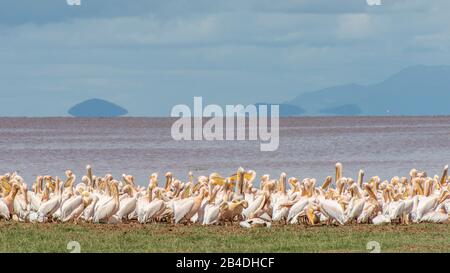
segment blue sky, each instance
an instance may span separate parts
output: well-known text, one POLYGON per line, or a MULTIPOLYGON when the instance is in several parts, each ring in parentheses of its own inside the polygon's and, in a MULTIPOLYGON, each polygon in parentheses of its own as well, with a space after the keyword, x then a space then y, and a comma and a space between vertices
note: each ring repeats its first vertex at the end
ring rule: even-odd
POLYGON ((206 103, 226 104, 287 101, 301 93, 335 85, 353 82, 367 84, 379 81, 407 66, 418 64, 450 64, 450 0, 384 0, 382 6, 368 6, 365 0, 228 0, 224 1, 210 0, 83 0, 80 7, 69 7, 64 0, 2 0, 0 12, 0 96, 2 100, 0 115, 15 116, 62 116, 73 105, 83 100, 96 97, 113 101, 128 109, 131 115, 168 115, 173 105, 180 103, 191 103, 194 96, 203 96, 206 103))

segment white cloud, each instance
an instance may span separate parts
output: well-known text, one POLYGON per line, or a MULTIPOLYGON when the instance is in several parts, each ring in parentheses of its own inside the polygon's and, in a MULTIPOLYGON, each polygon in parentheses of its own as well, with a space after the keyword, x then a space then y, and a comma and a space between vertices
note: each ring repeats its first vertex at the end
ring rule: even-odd
POLYGON ((376 27, 371 23, 371 16, 368 14, 347 14, 338 16, 338 22, 337 37, 341 39, 360 39, 368 37, 371 33, 372 27, 376 27))

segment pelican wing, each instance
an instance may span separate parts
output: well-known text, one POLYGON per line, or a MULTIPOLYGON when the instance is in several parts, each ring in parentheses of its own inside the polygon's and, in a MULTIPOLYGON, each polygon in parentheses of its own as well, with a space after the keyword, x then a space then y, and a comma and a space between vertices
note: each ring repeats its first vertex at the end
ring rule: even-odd
POLYGON ((207 204, 205 208, 205 212, 202 225, 209 225, 214 224, 219 220, 220 210, 220 206, 211 204, 207 204))
POLYGON ((173 207, 174 205, 174 217, 175 223, 177 223, 183 219, 191 210, 194 205, 194 199, 192 198, 188 198, 190 199, 185 199, 174 202, 173 207))
POLYGON ((265 200, 265 199, 264 195, 260 195, 252 202, 251 202, 247 208, 243 210, 243 216, 244 214, 245 218, 248 218, 251 213, 255 213, 256 211, 262 204, 265 200))
POLYGON ((10 218, 10 213, 8 207, 2 198, 1 200, 0 198, 0 218, 5 218, 3 219, 9 220, 10 218))
POLYGON ((364 208, 365 202, 364 198, 359 200, 355 200, 349 210, 348 215, 348 219, 357 219, 362 213, 364 208))
POLYGON ((41 199, 33 192, 28 192, 30 198, 30 202, 31 208, 33 211, 38 211, 40 206, 41 206, 41 199))
POLYGON ((76 196, 66 201, 61 208, 61 214, 60 218, 63 219, 67 218, 71 213, 83 203, 82 196, 76 196))
POLYGON ((448 214, 443 213, 436 211, 432 211, 427 213, 421 218, 421 222, 438 223, 446 223, 449 218, 448 214))
POLYGON ((290 222, 294 220, 295 220, 296 223, 296 220, 300 213, 302 213, 305 208, 308 204, 308 199, 304 198, 302 198, 292 206, 288 213, 287 220, 290 222))
POLYGON ((129 215, 131 213, 135 210, 137 205, 137 201, 136 198, 126 198, 120 202, 120 204, 118 212, 116 214, 120 220, 125 216, 129 215))
POLYGON ((436 206, 437 202, 437 198, 435 196, 431 196, 429 197, 424 197, 420 199, 417 207, 416 216, 418 221, 420 221, 423 216, 432 210, 436 206))
POLYGON ((338 222, 339 224, 344 225, 346 221, 345 220, 344 213, 342 208, 339 203, 333 200, 324 199, 323 201, 322 199, 320 203, 321 207, 321 211, 325 214, 338 222))
POLYGON ((77 218, 83 213, 84 207, 84 205, 82 201, 76 208, 72 210, 70 214, 63 218, 62 217, 62 222, 66 222, 77 218))
POLYGON ((96 223, 97 223, 108 220, 114 213, 114 209, 116 205, 114 202, 114 198, 112 197, 100 206, 97 209, 94 214, 93 220, 95 224, 96 223))
POLYGON ((161 212, 165 207, 164 201, 160 200, 155 200, 151 202, 148 207, 145 216, 145 220, 148 221, 152 219, 153 217, 157 216, 158 212, 161 212))
POLYGON ((57 195, 51 199, 45 202, 39 207, 38 214, 42 216, 43 217, 45 217, 52 214, 59 208, 60 200, 57 195))

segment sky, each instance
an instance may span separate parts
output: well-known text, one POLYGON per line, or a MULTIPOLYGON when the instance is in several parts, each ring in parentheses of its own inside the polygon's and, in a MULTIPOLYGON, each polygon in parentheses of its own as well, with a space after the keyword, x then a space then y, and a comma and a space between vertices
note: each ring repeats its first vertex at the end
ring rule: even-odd
POLYGON ((0 97, 2 101, 0 116, 64 116, 72 105, 87 99, 98 98, 109 100, 126 108, 131 116, 167 116, 175 104, 192 104, 194 96, 202 96, 205 103, 226 104, 247 104, 261 102, 279 103, 290 100, 300 94, 331 86, 350 83, 369 84, 380 81, 408 66, 420 64, 431 65, 450 65, 450 0, 382 0, 382 6, 369 6, 365 0, 163 0, 81 0, 81 6, 68 6, 65 0, 0 0, 0 97))

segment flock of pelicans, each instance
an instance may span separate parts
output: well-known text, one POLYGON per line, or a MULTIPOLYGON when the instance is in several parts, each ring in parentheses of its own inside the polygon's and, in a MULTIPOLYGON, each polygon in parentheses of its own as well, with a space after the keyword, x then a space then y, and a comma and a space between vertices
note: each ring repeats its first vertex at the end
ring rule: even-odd
POLYGON ((254 186, 256 175, 255 171, 239 168, 235 174, 229 177, 223 177, 217 173, 195 178, 191 171, 186 182, 174 178, 170 172, 165 174, 165 183, 162 187, 159 182, 157 173, 151 174, 147 188, 136 184, 132 175, 123 174, 120 180, 116 180, 109 174, 102 177, 94 175, 90 166, 86 167, 87 173, 77 185, 75 176, 71 170, 65 171, 66 179, 62 180, 58 177, 47 176, 38 176, 30 191, 22 177, 15 173, 8 173, 0 177, 0 219, 11 220, 22 222, 65 222, 124 223, 136 221, 142 224, 154 222, 183 223, 198 223, 203 225, 224 224, 239 222, 240 226, 247 228, 261 226, 270 227, 272 222, 314 225, 320 224, 343 225, 353 223, 366 223, 377 224, 400 223, 404 224, 424 222, 442 223, 447 222, 450 211, 450 179, 446 165, 441 176, 429 177, 425 171, 411 170, 408 177, 394 177, 389 181, 382 181, 377 175, 365 181, 363 170, 359 172, 357 180, 342 175, 342 164, 337 163, 335 177, 328 176, 320 186, 314 178, 298 179, 294 177, 288 178, 283 172, 278 179, 272 179, 267 175, 263 175, 258 186, 254 186))

